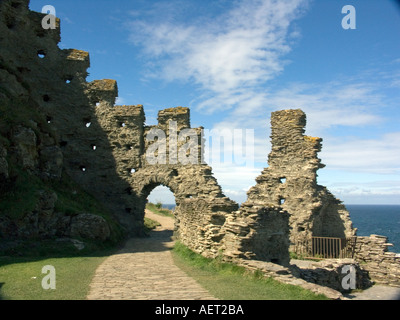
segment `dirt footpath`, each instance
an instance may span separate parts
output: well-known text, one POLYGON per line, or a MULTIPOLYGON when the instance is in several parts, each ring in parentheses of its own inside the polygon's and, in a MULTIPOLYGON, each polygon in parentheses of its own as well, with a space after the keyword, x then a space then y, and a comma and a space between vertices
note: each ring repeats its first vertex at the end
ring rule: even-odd
POLYGON ((122 250, 106 259, 98 268, 92 281, 87 299, 92 300, 216 300, 213 296, 174 264, 170 251, 174 244, 171 238, 174 226, 173 219, 156 215, 146 210, 146 216, 161 223, 151 234, 150 238, 131 238, 122 250))

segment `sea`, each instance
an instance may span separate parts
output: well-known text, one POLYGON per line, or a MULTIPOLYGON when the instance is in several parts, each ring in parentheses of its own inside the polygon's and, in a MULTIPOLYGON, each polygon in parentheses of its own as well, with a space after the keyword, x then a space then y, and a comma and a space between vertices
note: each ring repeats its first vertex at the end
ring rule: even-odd
MULTIPOLYGON (((358 229, 356 234, 359 236, 369 236, 372 234, 382 235, 388 237, 388 242, 394 245, 387 249, 392 252, 400 253, 400 205, 345 205, 350 214, 350 217, 353 223, 353 227, 358 229)), ((172 204, 170 205, 163 205, 163 207, 173 210, 176 206, 172 204)))
POLYGON ((388 237, 388 242, 394 245, 393 247, 389 247, 388 250, 392 252, 400 253, 400 205, 345 205, 350 214, 350 217, 353 222, 353 227, 358 229, 356 234, 359 236, 368 236, 372 234, 382 235, 388 237))

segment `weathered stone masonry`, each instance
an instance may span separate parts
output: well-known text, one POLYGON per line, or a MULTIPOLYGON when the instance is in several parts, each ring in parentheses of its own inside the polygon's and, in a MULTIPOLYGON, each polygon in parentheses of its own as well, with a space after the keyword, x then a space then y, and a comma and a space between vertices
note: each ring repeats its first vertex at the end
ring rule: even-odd
MULTIPOLYGON (((59 22, 56 30, 44 30, 41 26, 42 14, 29 11, 27 0, 3 0, 0 4, 0 85, 8 94, 0 93, 0 98, 18 97, 26 102, 29 107, 36 108, 44 115, 50 130, 45 130, 41 123, 31 124, 37 131, 22 126, 12 134, 16 150, 0 144, 0 182, 8 179, 7 154, 15 153, 22 165, 44 179, 59 179, 63 171, 112 211, 119 222, 129 235, 141 235, 146 200, 151 191, 159 185, 167 186, 174 194, 177 203, 175 236, 195 251, 209 257, 221 256, 228 260, 241 261, 258 260, 289 265, 289 250, 303 245, 311 236, 350 237, 355 235, 347 209, 326 188, 317 184, 317 170, 324 167, 318 158, 322 139, 305 136, 306 115, 300 110, 287 110, 274 112, 271 117, 271 135, 272 149, 268 161, 269 165, 256 180, 256 184, 248 193, 248 200, 240 206, 225 196, 212 173, 212 168, 205 164, 184 164, 170 160, 171 126, 176 125, 176 134, 190 128, 190 109, 181 107, 159 111, 157 126, 146 126, 143 106, 114 106, 118 91, 116 81, 104 79, 87 82, 87 70, 90 64, 89 53, 80 50, 59 48, 60 35, 59 22), (165 164, 149 164, 146 153, 154 142, 146 138, 154 128, 164 131, 167 148, 165 164)), ((360 241, 356 257, 367 262, 373 241, 360 241)), ((379 253, 380 265, 370 272, 382 267, 395 268, 398 260, 386 253, 379 253)), ((197 135, 198 150, 202 150, 203 141, 200 128, 193 128, 197 135)), ((58 217, 54 225, 62 224, 66 217, 58 217)), ((54 198, 43 194, 42 206, 46 206, 44 198, 54 198)), ((70 226, 78 236, 82 230, 76 230, 70 226)), ((186 142, 178 141, 178 148, 186 142)), ((46 219, 40 224, 46 227, 46 219)))
MULTIPOLYGON (((133 232, 141 227, 134 224, 133 218, 122 214, 136 199, 126 199, 125 203, 119 200, 129 186, 117 175, 115 160, 112 155, 113 150, 106 133, 99 123, 96 108, 113 105, 117 94, 116 82, 112 80, 95 81, 91 83, 86 83, 87 71, 90 64, 88 52, 71 49, 61 50, 57 45, 60 40, 59 20, 57 30, 45 30, 40 26, 44 15, 28 10, 28 1, 17 0, 13 1, 1 1, 0 6, 0 55, 3 67, 1 71, 1 84, 8 94, 26 102, 28 108, 37 109, 44 116, 52 132, 45 137, 37 137, 32 146, 37 152, 38 161, 35 165, 40 176, 44 173, 51 179, 59 179, 63 170, 75 181, 101 201, 120 218, 125 225, 130 224, 133 232), (44 170, 46 166, 54 169, 49 172, 44 170)), ((42 122, 31 125, 43 128, 42 122)))
POLYGON ((387 236, 372 235, 368 237, 359 236, 356 238, 356 242, 354 255, 354 259, 360 263, 362 268, 368 272, 371 279, 378 283, 398 287, 400 287, 400 255, 393 252, 388 252, 388 247, 393 245, 388 242, 387 236))
MULTIPOLYGON (((144 209, 147 196, 157 185, 165 185, 173 191, 179 208, 181 203, 185 202, 205 200, 213 215, 229 212, 237 208, 237 204, 225 197, 212 174, 211 168, 205 164, 191 165, 174 164, 150 165, 146 162, 146 150, 150 143, 144 138, 153 127, 157 127, 167 132, 170 121, 176 121, 178 133, 185 128, 190 128, 190 116, 188 108, 176 108, 160 111, 158 126, 144 126, 145 116, 142 106, 114 106, 118 91, 116 81, 106 79, 86 82, 87 70, 90 65, 89 53, 73 49, 61 49, 57 46, 60 39, 60 21, 57 19, 57 30, 44 30, 40 24, 45 15, 28 10, 28 0, 5 0, 0 3, 0 51, 1 63, 0 76, 2 88, 11 96, 17 96, 28 104, 30 108, 37 108, 45 117, 48 125, 52 131, 48 144, 42 146, 44 138, 38 137, 28 128, 20 129, 29 133, 32 139, 24 149, 33 151, 32 156, 23 158, 34 166, 39 176, 46 175, 54 179, 59 179, 63 171, 112 211, 117 219, 130 235, 140 235, 143 230, 144 209), (54 168, 53 175, 42 167, 54 168)), ((186 225, 185 214, 177 218, 177 227, 186 225)), ((2 159, 4 171, 3 177, 7 175, 5 155, 2 159)), ((195 130, 199 135, 199 144, 202 143, 200 128, 195 130)), ((185 239, 185 228, 177 232, 185 239)), ((209 248, 210 244, 203 244, 202 248, 209 248)), ((7 154, 7 150, 2 147, 2 153, 7 154)), ((215 227, 211 233, 216 234, 215 227)), ((217 227, 222 224, 218 220, 217 227)))
POLYGON ((290 223, 291 229, 290 238, 292 246, 301 246, 304 240, 313 236, 334 237, 343 238, 355 235, 349 215, 343 204, 337 199, 324 187, 317 184, 317 170, 324 167, 317 155, 321 148, 321 138, 305 136, 306 115, 300 110, 284 110, 272 113, 271 120, 271 136, 272 150, 269 155, 268 166, 256 180, 257 184, 248 193, 248 199, 246 203, 253 203, 261 205, 268 204, 279 206, 290 213, 290 223))

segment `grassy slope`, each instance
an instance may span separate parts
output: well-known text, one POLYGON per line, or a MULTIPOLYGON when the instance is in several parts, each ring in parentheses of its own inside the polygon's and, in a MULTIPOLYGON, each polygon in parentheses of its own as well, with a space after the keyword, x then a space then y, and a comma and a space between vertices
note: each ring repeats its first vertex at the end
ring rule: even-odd
POLYGON ((224 300, 326 300, 327 298, 322 295, 317 295, 305 289, 295 286, 283 284, 271 278, 264 278, 260 273, 251 274, 245 271, 245 269, 228 263, 224 263, 214 259, 207 259, 193 252, 178 242, 175 246, 173 253, 175 264, 196 280, 213 295, 217 298, 224 300))
MULTIPOLYGON (((0 211, 14 218, 18 218, 33 209, 36 203, 38 190, 51 190, 57 193, 58 199, 55 210, 72 216, 82 212, 91 213, 103 216, 109 222, 112 232, 111 239, 104 243, 99 243, 85 240, 85 249, 79 251, 69 242, 58 242, 53 239, 45 240, 31 240, 21 241, 15 246, 0 250, 0 299, 21 300, 78 300, 85 299, 89 289, 90 282, 98 265, 110 254, 114 252, 116 247, 121 241, 123 233, 120 228, 111 217, 110 213, 106 210, 91 196, 82 190, 65 175, 60 182, 45 183, 36 177, 21 170, 18 174, 12 189, 7 192, 0 197, 0 211), (40 272, 45 265, 53 265, 56 269, 56 290, 42 290, 41 282, 45 275, 40 272)), ((14 172, 19 168, 13 168, 14 172)))
POLYGON ((156 214, 163 216, 165 216, 173 218, 174 216, 171 210, 165 209, 163 209, 161 204, 154 204, 149 202, 149 203, 146 204, 146 209, 147 209, 151 211, 156 214))

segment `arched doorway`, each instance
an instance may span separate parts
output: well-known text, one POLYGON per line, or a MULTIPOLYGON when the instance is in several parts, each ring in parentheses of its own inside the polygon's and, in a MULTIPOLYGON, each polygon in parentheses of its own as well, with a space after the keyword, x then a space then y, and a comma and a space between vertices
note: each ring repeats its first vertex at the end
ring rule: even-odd
POLYGON ((158 185, 160 186, 155 187, 150 193, 147 198, 148 203, 158 204, 157 205, 161 204, 161 207, 167 209, 172 210, 175 208, 176 204, 175 197, 171 190, 167 187, 162 185, 158 185))
POLYGON ((144 226, 147 234, 158 238, 162 234, 171 237, 173 236, 176 228, 176 221, 174 213, 176 203, 174 194, 170 188, 160 183, 152 183, 143 188, 142 195, 145 205, 143 219, 144 226), (153 229, 157 226, 156 232, 150 232, 151 230, 156 231, 153 229))

